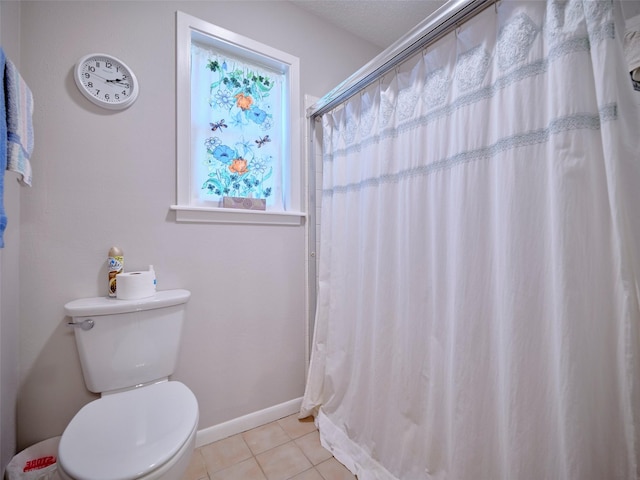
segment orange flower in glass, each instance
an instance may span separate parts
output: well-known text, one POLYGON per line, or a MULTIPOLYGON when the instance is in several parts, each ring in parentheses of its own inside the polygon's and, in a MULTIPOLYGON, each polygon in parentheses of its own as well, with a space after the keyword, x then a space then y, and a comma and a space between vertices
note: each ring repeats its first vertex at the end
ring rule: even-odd
POLYGON ((235 97, 237 101, 237 106, 244 111, 245 111, 250 109, 253 102, 253 100, 250 96, 246 96, 242 93, 238 93, 240 94, 235 95, 235 97))
POLYGON ((248 172, 247 165, 247 160, 246 160, 241 157, 232 160, 232 164, 229 166, 229 170, 233 173, 237 173, 238 175, 242 175, 248 172))

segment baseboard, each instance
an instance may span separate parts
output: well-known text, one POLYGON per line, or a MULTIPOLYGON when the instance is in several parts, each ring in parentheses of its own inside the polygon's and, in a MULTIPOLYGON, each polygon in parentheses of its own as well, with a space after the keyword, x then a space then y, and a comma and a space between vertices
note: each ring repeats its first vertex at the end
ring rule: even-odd
POLYGON ((248 414, 226 422, 199 430, 196 437, 196 448, 254 428, 277 420, 295 413, 299 412, 303 398, 301 397, 265 409, 248 414))

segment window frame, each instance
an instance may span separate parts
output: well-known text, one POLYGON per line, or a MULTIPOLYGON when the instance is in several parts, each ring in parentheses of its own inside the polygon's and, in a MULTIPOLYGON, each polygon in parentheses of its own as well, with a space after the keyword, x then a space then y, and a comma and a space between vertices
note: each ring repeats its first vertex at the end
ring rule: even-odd
POLYGON ((169 206, 175 213, 177 222, 218 223, 237 223, 283 225, 300 225, 305 217, 304 208, 303 156, 301 151, 300 84, 299 58, 182 12, 176 11, 176 124, 177 204, 169 206), (214 41, 223 43, 250 61, 254 58, 271 65, 278 65, 286 74, 288 85, 287 91, 289 112, 284 112, 289 123, 287 143, 283 144, 285 155, 282 166, 283 172, 282 183, 284 210, 244 210, 196 205, 191 202, 192 196, 191 119, 191 43, 193 35, 211 37, 214 41))

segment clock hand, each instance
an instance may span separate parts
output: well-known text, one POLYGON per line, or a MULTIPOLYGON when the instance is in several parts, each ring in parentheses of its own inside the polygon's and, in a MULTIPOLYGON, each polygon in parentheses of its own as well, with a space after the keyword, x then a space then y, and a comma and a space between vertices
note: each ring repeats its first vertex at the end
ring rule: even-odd
POLYGON ((115 83, 120 84, 124 86, 128 86, 130 84, 126 83, 123 83, 124 79, 113 79, 111 80, 106 80, 107 83, 115 83))
POLYGON ((128 83, 123 83, 124 78, 122 79, 106 79, 105 77, 92 73, 92 76, 94 76, 106 82, 107 83, 116 83, 123 86, 128 86, 128 83))
POLYGON ((102 80, 106 80, 108 82, 110 81, 101 76, 94 73, 91 73, 91 76, 94 76, 102 80))

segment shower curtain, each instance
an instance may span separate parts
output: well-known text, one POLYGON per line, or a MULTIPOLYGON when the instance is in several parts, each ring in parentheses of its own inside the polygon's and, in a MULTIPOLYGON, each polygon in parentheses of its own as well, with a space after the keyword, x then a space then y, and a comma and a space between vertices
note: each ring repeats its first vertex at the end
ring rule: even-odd
POLYGON ((385 479, 420 480, 606 480, 639 478, 640 318, 640 120, 619 42, 624 29, 619 4, 608 1, 502 1, 488 8, 323 118, 323 183, 318 303, 314 344, 301 414, 315 414, 323 444, 361 480, 385 479))

